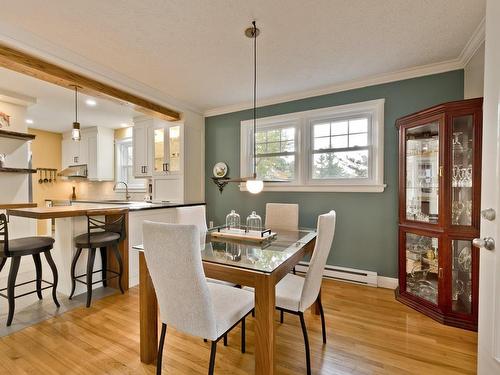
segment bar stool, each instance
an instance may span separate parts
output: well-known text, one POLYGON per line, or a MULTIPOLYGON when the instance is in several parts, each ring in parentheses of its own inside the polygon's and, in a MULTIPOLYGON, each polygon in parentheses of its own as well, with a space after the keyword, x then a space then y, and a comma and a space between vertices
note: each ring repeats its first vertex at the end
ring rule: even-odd
POLYGON ((72 261, 71 269, 72 287, 71 293, 68 299, 72 299, 77 282, 87 285, 87 298, 86 307, 90 307, 92 296, 92 285, 102 282, 104 287, 107 287, 107 281, 114 278, 119 278, 119 287, 122 294, 124 293, 122 285, 123 263, 118 247, 119 243, 125 239, 125 216, 128 210, 126 209, 115 209, 111 210, 94 210, 87 214, 87 233, 82 234, 74 238, 75 245, 77 250, 72 261), (75 274, 77 262, 81 254, 83 249, 88 249, 87 268, 87 273, 76 276, 75 274), (112 250, 119 266, 119 272, 107 269, 107 251, 108 247, 112 250), (97 247, 100 251, 102 260, 102 269, 94 271, 94 263, 97 247), (97 281, 93 281, 93 274, 102 272, 102 279, 97 281), (114 275, 108 277, 108 272, 114 275), (85 281, 79 280, 85 276, 85 281), (102 220, 102 216, 106 217, 102 220))
POLYGON ((56 292, 58 280, 58 275, 56 266, 49 251, 53 248, 54 238, 40 236, 20 238, 9 240, 8 235, 8 222, 5 214, 0 214, 0 273, 9 257, 11 260, 7 288, 0 289, 0 296, 8 299, 9 308, 7 322, 6 326, 10 326, 12 322, 15 308, 15 299, 21 297, 31 294, 37 293, 39 299, 42 299, 42 290, 52 288, 52 296, 55 304, 59 309, 60 305, 57 299, 56 292), (33 258, 36 271, 36 279, 18 284, 15 284, 22 256, 29 256, 30 254, 33 258), (46 259, 52 271, 53 277, 53 283, 49 282, 42 279, 42 267, 40 253, 44 253, 46 259), (36 282, 36 290, 15 296, 15 288, 24 285, 36 282), (49 285, 42 288, 42 282, 49 285), (7 295, 1 293, 7 289, 7 295))

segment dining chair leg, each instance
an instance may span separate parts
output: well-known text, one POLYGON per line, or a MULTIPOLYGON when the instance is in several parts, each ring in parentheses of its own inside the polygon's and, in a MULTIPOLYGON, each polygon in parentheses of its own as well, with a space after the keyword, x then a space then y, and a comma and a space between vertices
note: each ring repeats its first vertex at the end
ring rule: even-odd
POLYGON ((20 263, 21 257, 17 256, 11 258, 11 263, 8 277, 8 281, 7 292, 9 308, 7 322, 6 326, 10 326, 12 322, 15 308, 15 284, 20 263))
POLYGON ((37 295, 40 300, 43 298, 41 289, 42 285, 42 266, 40 256, 40 254, 33 254, 32 256, 34 261, 36 273, 36 289, 37 295))
POLYGON ((122 286, 123 267, 123 263, 121 255, 119 251, 118 245, 117 245, 112 246, 112 247, 114 254, 119 266, 119 277, 118 281, 121 294, 124 294, 124 290, 122 286))
POLYGON ((156 373, 157 375, 161 375, 162 369, 162 357, 164 345, 166 334, 167 325, 164 323, 162 323, 161 336, 160 336, 158 352, 157 357, 156 373))
POLYGON ((280 309, 280 323, 283 324, 284 320, 284 311, 280 309))
POLYGON ((78 248, 75 255, 74 255, 71 266, 71 277, 72 287, 71 292, 69 298, 71 300, 74 294, 76 286, 76 273, 75 275, 77 262, 82 252, 82 248, 78 248))
POLYGON ((306 361, 307 375, 311 375, 310 356, 310 352, 309 343, 306 325, 305 323, 304 316, 302 312, 300 312, 299 315, 303 334, 305 347, 306 357, 306 361))
POLYGON ((318 301, 318 305, 320 313, 322 328, 323 343, 326 344, 327 342, 326 333, 326 329, 324 313, 322 304, 321 299, 319 296, 318 301))
POLYGON ((209 366, 208 375, 213 375, 215 366, 215 362, 216 352, 217 343, 216 341, 212 341, 211 346, 210 361, 209 366))
POLYGON ((228 344, 227 332, 223 337, 223 342, 224 346, 227 346, 228 344))
POLYGON ((57 268, 49 250, 44 253, 45 257, 48 264, 51 269, 53 277, 52 293, 52 297, 55 304, 59 309, 60 305, 57 298, 58 273, 57 268))
POLYGON ((95 258, 96 250, 95 248, 90 248, 89 250, 88 248, 87 270, 86 278, 87 288, 87 295, 86 308, 90 307, 91 303, 92 295, 92 289, 93 271, 95 258))
POLYGON ((1 272, 7 260, 7 258, 1 258, 0 263, 0 272, 1 272))
POLYGON ((246 349, 246 329, 245 318, 246 320, 245 316, 242 320, 241 335, 241 352, 244 353, 245 353, 246 349))
POLYGON ((105 247, 101 247, 100 250, 102 267, 102 271, 103 287, 107 287, 107 248, 105 247))

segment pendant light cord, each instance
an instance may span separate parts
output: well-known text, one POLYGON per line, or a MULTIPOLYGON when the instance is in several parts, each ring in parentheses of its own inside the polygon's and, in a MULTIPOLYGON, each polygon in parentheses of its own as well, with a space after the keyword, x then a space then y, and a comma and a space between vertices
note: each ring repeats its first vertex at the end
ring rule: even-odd
POLYGON ((78 122, 78 107, 77 96, 77 92, 78 86, 75 85, 75 122, 78 122))
POLYGON ((257 64, 256 57, 256 45, 257 33, 256 22, 254 21, 252 22, 253 26, 254 50, 254 76, 253 99, 253 130, 254 134, 253 151, 253 176, 255 180, 257 176, 256 169, 257 164, 256 157, 256 84, 257 86, 256 79, 256 62, 257 64))

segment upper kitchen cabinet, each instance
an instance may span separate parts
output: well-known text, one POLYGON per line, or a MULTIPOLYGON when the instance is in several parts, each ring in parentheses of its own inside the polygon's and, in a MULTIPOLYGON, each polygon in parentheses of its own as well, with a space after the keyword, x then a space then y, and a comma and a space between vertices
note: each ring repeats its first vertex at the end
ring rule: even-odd
POLYGON ((183 173, 183 165, 184 125, 181 123, 172 123, 150 118, 137 118, 134 122, 133 134, 134 156, 134 174, 136 178, 146 178, 150 177, 167 178, 172 178, 183 173))
POLYGON ((98 127, 82 128, 80 141, 73 141, 71 138, 71 132, 64 133, 62 144, 62 167, 66 168, 73 165, 87 165, 88 179, 95 181, 110 181, 114 180, 114 133, 113 129, 98 127))
POLYGON ((180 202, 203 199, 203 129, 197 121, 171 122, 141 116, 134 119, 133 137, 134 155, 134 174, 136 178, 149 178, 152 189, 153 199, 180 202))

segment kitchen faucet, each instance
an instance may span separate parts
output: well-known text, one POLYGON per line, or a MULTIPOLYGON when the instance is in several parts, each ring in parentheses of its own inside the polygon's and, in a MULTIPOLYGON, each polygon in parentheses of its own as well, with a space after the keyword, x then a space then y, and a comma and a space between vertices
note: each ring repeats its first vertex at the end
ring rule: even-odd
POLYGON ((127 201, 131 198, 128 191, 128 186, 126 182, 122 181, 118 181, 117 184, 116 182, 113 188, 113 191, 117 191, 116 190, 117 185, 121 184, 125 185, 125 197, 127 201))

